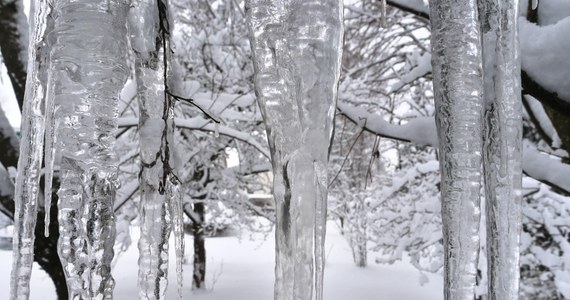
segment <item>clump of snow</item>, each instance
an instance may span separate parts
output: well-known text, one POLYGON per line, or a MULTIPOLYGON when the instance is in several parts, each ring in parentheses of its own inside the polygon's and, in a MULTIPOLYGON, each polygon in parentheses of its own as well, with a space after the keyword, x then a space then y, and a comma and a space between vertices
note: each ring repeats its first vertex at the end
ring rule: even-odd
POLYGON ((431 54, 427 52, 422 54, 417 52, 413 52, 408 58, 410 62, 414 67, 405 74, 400 77, 398 81, 393 84, 389 89, 388 92, 392 91, 396 91, 404 86, 425 75, 432 71, 431 64, 431 54))
POLYGON ((522 65, 522 69, 527 72, 533 80, 549 91, 557 93, 560 98, 570 102, 570 60, 564 59, 560 57, 566 57, 570 49, 570 39, 566 37, 570 31, 570 18, 566 18, 554 24, 545 26, 539 26, 529 22, 521 16, 519 29, 520 31, 520 42, 522 65))
POLYGON ((563 19, 570 16, 570 1, 566 0, 540 0, 538 12, 538 21, 541 26, 554 24, 563 19))

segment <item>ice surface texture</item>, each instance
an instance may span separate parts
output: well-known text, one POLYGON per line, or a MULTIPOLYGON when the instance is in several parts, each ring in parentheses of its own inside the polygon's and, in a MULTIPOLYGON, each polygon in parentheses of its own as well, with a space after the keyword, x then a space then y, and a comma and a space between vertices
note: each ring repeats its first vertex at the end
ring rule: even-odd
POLYGON ((246 4, 247 18, 254 61, 256 94, 265 121, 273 165, 274 181, 273 191, 276 202, 276 270, 275 299, 322 299, 324 255, 323 250, 326 214, 328 149, 332 134, 340 68, 343 29, 342 22, 342 1, 336 0, 303 1, 299 0, 272 1, 262 0, 248 0, 246 4))
POLYGON ((58 251, 66 276, 70 299, 111 299, 114 281, 111 275, 111 263, 114 253, 115 230, 113 204, 117 185, 117 161, 113 151, 117 121, 118 96, 129 74, 127 63, 126 23, 127 1, 66 0, 53 2, 54 29, 48 36, 51 48, 47 98, 53 97, 58 146, 61 150, 61 186, 59 192, 58 215, 60 238, 58 242, 58 251))
POLYGON ((432 34, 432 62, 436 111, 436 122, 438 130, 440 153, 443 234, 444 252, 444 295, 446 300, 473 300, 476 280, 479 243, 480 198, 481 178, 483 117, 483 85, 481 43, 476 0, 466 0, 452 1, 446 0, 438 0, 430 2, 432 34))
POLYGON ((484 166, 486 205, 488 278, 488 299, 493 300, 519 299, 519 260, 520 252, 519 247, 522 217, 521 205, 522 167, 521 163, 522 153, 522 119, 519 48, 518 43, 518 1, 507 1, 488 0, 480 2, 480 16, 483 39, 483 54, 485 87, 484 166))
POLYGON ((46 1, 37 1, 31 8, 29 60, 24 104, 22 118, 20 152, 18 164, 19 173, 16 179, 15 192, 15 214, 13 248, 13 265, 12 269, 10 299, 29 299, 29 285, 33 261, 35 231, 39 190, 40 171, 43 157, 42 153, 44 141, 44 100, 46 88, 46 55, 45 38, 49 9, 46 1))
POLYGON ((146 0, 134 2, 129 14, 129 26, 131 42, 135 55, 135 68, 139 109, 139 126, 141 167, 140 178, 141 203, 140 218, 141 235, 138 246, 140 251, 139 264, 139 298, 144 299, 164 299, 167 285, 168 263, 168 241, 173 223, 175 233, 179 298, 182 297, 182 277, 183 243, 181 191, 177 178, 172 173, 170 154, 174 125, 173 104, 165 92, 169 44, 167 5, 165 1, 146 0))

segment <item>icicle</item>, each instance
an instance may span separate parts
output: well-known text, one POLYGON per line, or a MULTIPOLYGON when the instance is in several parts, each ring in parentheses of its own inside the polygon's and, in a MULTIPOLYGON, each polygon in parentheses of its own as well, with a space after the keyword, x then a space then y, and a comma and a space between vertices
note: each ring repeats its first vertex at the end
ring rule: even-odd
POLYGON ((430 10, 432 33, 432 60, 437 123, 440 150, 443 238, 445 252, 444 275, 444 295, 446 300, 473 300, 476 279, 479 244, 480 200, 482 148, 483 92, 481 44, 476 0, 451 1, 447 0, 430 1, 430 10))
POLYGON ((322 299, 323 269, 323 247, 325 230, 327 189, 326 170, 335 109, 342 47, 342 0, 301 1, 282 0, 278 1, 249 0, 246 4, 248 13, 247 17, 254 60, 256 93, 264 116, 273 163, 274 181, 274 196, 276 200, 277 219, 276 230, 276 270, 275 299, 322 299))
POLYGON ((522 118, 519 51, 518 46, 518 1, 509 1, 485 0, 480 10, 483 36, 486 113, 484 155, 487 230, 488 296, 490 300, 518 299, 520 277, 519 262, 520 252, 519 247, 522 217, 521 197, 522 173, 521 165, 522 137, 522 118))
POLYGON ((174 235, 175 239, 176 266, 177 280, 178 299, 183 299, 183 274, 184 252, 184 236, 183 217, 182 194, 181 186, 177 178, 173 176, 170 176, 168 182, 167 196, 170 200, 170 213, 172 217, 174 235))
POLYGON ((45 204, 44 207, 45 212, 44 221, 44 236, 49 237, 49 232, 52 201, 52 193, 53 177, 55 156, 57 148, 57 124, 54 117, 55 113, 55 106, 53 97, 46 97, 45 102, 46 103, 45 108, 45 149, 44 151, 45 155, 44 182, 45 180, 44 189, 45 204))
POLYGON ((18 164, 19 173, 16 179, 15 192, 15 214, 13 248, 13 264, 11 274, 11 282, 10 299, 20 299, 25 300, 29 298, 30 291, 29 286, 33 260, 35 229, 37 213, 40 173, 42 158, 44 131, 44 114, 42 110, 46 85, 45 79, 46 65, 46 51, 44 39, 46 33, 47 21, 50 11, 46 1, 41 0, 32 3, 30 26, 29 51, 25 97, 22 118, 20 153, 18 164))
POLYGON ((59 230, 58 252, 66 277, 70 299, 111 299, 115 281, 111 274, 111 263, 114 255, 113 246, 115 238, 114 209, 114 200, 117 183, 117 160, 112 150, 114 143, 117 124, 119 94, 129 74, 126 53, 126 16, 127 2, 114 0, 66 0, 55 1, 53 6, 54 30, 50 33, 51 63, 48 85, 49 89, 47 97, 53 97, 58 141, 61 148, 61 186, 59 192, 58 212, 59 230))
MULTIPOLYGON (((135 53, 135 68, 137 80, 140 116, 139 123, 141 170, 140 174, 141 188, 141 236, 139 242, 139 297, 143 299, 164 299, 167 284, 168 262, 168 244, 171 228, 171 219, 177 220, 178 216, 169 214, 171 210, 178 212, 178 207, 169 207, 182 199, 168 191, 174 188, 168 178, 173 175, 170 163, 170 148, 169 143, 172 139, 174 125, 173 120, 173 104, 165 93, 168 47, 168 20, 167 3, 162 0, 135 1, 131 8, 129 20, 132 47, 135 53)), ((181 282, 178 290, 181 292, 181 282)))

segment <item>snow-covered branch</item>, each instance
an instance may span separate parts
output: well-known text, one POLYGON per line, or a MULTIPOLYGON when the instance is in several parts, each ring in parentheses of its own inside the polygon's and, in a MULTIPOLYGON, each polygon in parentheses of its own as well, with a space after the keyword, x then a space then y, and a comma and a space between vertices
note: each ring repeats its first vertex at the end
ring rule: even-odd
MULTIPOLYGON (((356 107, 345 102, 339 101, 338 106, 339 111, 350 120, 372 133, 380 136, 423 145, 428 145, 436 147, 438 145, 434 118, 430 117, 417 118, 405 124, 401 125, 392 124, 384 120, 382 116, 378 114, 368 112, 364 108, 356 107)), ((525 146, 523 153, 523 172, 529 176, 549 185, 554 186, 570 194, 570 166, 541 153, 531 146, 525 146)))
POLYGON ((408 142, 412 142, 423 145, 437 146, 437 135, 435 125, 435 121, 433 117, 424 117, 411 120, 407 123, 402 125, 393 124, 385 121, 381 115, 370 113, 363 108, 354 106, 340 100, 337 105, 338 110, 349 119, 371 133, 385 137, 408 142))
MULTIPOLYGON (((199 130, 214 132, 218 131, 220 135, 231 137, 246 143, 252 146, 262 154, 269 158, 269 152, 266 146, 262 145, 258 142, 249 134, 224 125, 218 125, 218 127, 209 120, 199 117, 196 117, 188 119, 180 118, 175 118, 176 127, 188 129, 199 130)), ((138 119, 135 117, 124 117, 119 119, 118 123, 118 127, 121 128, 138 126, 138 119)))

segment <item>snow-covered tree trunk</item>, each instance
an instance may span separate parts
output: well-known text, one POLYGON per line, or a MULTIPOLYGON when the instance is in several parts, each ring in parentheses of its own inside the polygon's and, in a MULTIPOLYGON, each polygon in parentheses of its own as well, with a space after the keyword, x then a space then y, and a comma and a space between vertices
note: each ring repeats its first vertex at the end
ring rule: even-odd
MULTIPOLYGON (((129 15, 129 27, 132 47, 135 54, 135 68, 139 109, 140 157, 141 161, 140 184, 141 198, 140 221, 141 235, 138 245, 140 254, 138 280, 140 297, 146 299, 164 299, 167 285, 168 263, 168 244, 172 225, 171 221, 181 220, 181 199, 175 200, 179 188, 171 169, 171 147, 174 125, 173 104, 166 91, 169 33, 166 1, 145 0, 134 2, 129 15)), ((182 232, 177 232, 177 243, 180 242, 182 232)), ((179 261, 182 254, 178 253, 179 261)))
POLYGON ((486 205, 488 280, 488 299, 493 300, 519 299, 519 277, 520 279, 519 260, 520 252, 519 247, 522 217, 521 204, 522 168, 521 164, 522 154, 522 112, 518 34, 518 1, 485 0, 480 2, 480 14, 483 38, 483 53, 485 89, 485 123, 484 162, 486 205))
POLYGON ((37 217, 40 174, 43 157, 42 153, 44 141, 44 101, 46 89, 46 74, 47 68, 46 59, 47 55, 45 45, 46 25, 49 9, 46 1, 37 1, 31 11, 29 59, 31 63, 28 68, 25 98, 22 116, 22 123, 21 134, 22 138, 18 166, 19 173, 16 180, 15 191, 14 237, 13 242, 13 264, 11 278, 11 299, 29 299, 29 285, 32 267, 34 250, 35 228, 37 217))
POLYGON ((59 191, 58 216, 60 236, 58 246, 58 252, 66 275, 70 299, 111 299, 115 281, 111 274, 111 262, 114 255, 113 246, 115 238, 114 201, 117 184, 117 161, 113 151, 118 113, 118 96, 128 76, 126 30, 127 1, 117 0, 108 1, 86 0, 63 0, 53 2, 54 30, 49 34, 50 58, 47 98, 55 104, 55 117, 57 145, 61 151, 61 186, 59 191))
POLYGON ((474 287, 476 283, 477 264, 479 248, 479 233, 482 148, 483 92, 481 41, 476 0, 451 1, 447 0, 430 1, 430 14, 432 30, 432 61, 436 110, 436 121, 438 130, 440 153, 443 233, 444 247, 444 290, 445 300, 472 300, 474 296, 474 287))
POLYGON ((282 0, 278 1, 250 0, 246 2, 247 19, 254 61, 256 94, 264 117, 272 157, 274 180, 273 191, 276 204, 276 270, 275 299, 322 299, 322 292, 324 257, 323 249, 324 243, 326 215, 328 150, 332 135, 340 66, 343 30, 342 15, 342 0, 282 0))

